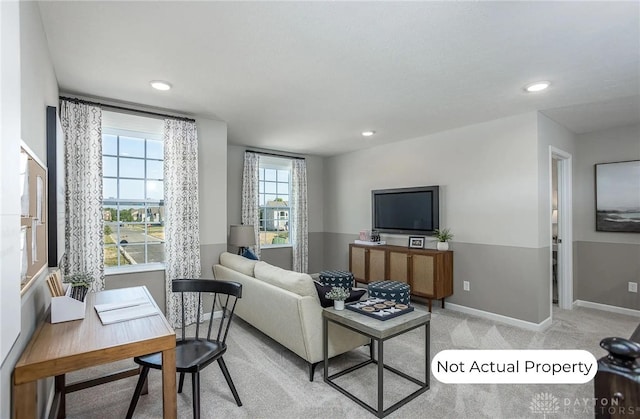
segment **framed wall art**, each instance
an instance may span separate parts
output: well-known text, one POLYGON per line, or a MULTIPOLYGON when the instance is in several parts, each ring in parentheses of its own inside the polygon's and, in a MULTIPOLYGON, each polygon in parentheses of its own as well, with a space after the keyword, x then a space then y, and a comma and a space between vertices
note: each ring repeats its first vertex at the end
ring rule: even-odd
POLYGON ((595 164, 596 227, 596 231, 609 232, 627 232, 640 233, 640 160, 595 164))

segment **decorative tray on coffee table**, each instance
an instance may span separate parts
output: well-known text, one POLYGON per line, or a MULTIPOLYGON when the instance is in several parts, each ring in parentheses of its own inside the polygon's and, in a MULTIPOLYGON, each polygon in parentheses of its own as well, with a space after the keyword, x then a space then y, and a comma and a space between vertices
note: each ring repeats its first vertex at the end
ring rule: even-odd
POLYGON ((368 298, 370 299, 345 304, 345 307, 350 310, 381 320, 387 320, 415 310, 414 307, 408 304, 402 304, 378 298, 368 298))

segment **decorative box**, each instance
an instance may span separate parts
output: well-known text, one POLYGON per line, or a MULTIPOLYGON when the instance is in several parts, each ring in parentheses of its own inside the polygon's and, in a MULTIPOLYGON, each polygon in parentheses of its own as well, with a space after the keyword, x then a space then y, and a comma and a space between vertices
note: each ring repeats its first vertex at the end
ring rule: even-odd
POLYGON ((319 280, 323 285, 335 287, 339 287, 351 290, 353 286, 354 282, 354 277, 352 273, 347 271, 332 271, 328 270, 320 272, 319 276, 319 280))
POLYGON ((408 284, 396 281, 388 280, 384 281, 374 282, 369 284, 368 287, 369 298, 378 298, 402 304, 410 304, 410 288, 408 284))

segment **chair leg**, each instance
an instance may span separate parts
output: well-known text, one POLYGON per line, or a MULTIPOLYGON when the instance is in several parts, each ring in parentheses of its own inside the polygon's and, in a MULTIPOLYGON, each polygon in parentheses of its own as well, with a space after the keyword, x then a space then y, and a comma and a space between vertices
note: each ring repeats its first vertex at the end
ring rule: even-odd
POLYGON ((136 406, 145 383, 149 372, 149 367, 143 367, 140 374, 134 393, 133 397, 130 403, 130 405, 125 419, 131 419, 135 410, 136 406))
POLYGON ((196 419, 200 419, 200 376, 199 372, 195 372, 197 373, 192 373, 192 388, 193 418, 196 419))
POLYGON ((182 393, 183 386, 184 382, 185 374, 184 372, 182 373, 180 373, 179 385, 178 389, 178 393, 182 393))
POLYGON ((227 368, 225 363, 222 357, 220 357, 217 361, 228 384, 231 390, 233 395, 236 402, 239 407, 242 406, 242 403, 237 392, 227 368))

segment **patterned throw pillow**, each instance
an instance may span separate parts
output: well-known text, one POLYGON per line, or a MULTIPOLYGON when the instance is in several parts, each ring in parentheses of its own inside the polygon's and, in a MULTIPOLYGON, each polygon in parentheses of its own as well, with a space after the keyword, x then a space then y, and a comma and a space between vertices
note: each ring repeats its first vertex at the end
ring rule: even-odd
MULTIPOLYGON (((333 300, 325 298, 327 292, 331 291, 332 287, 331 285, 324 285, 318 281, 314 280, 314 284, 316 288, 320 302, 322 307, 329 307, 333 306, 333 300)), ((366 293, 366 289, 358 288, 352 288, 349 297, 344 301, 347 303, 357 301, 366 293)))
POLYGON ((258 258, 253 251, 249 248, 245 248, 242 254, 242 256, 248 259, 255 260, 259 260, 258 258))

